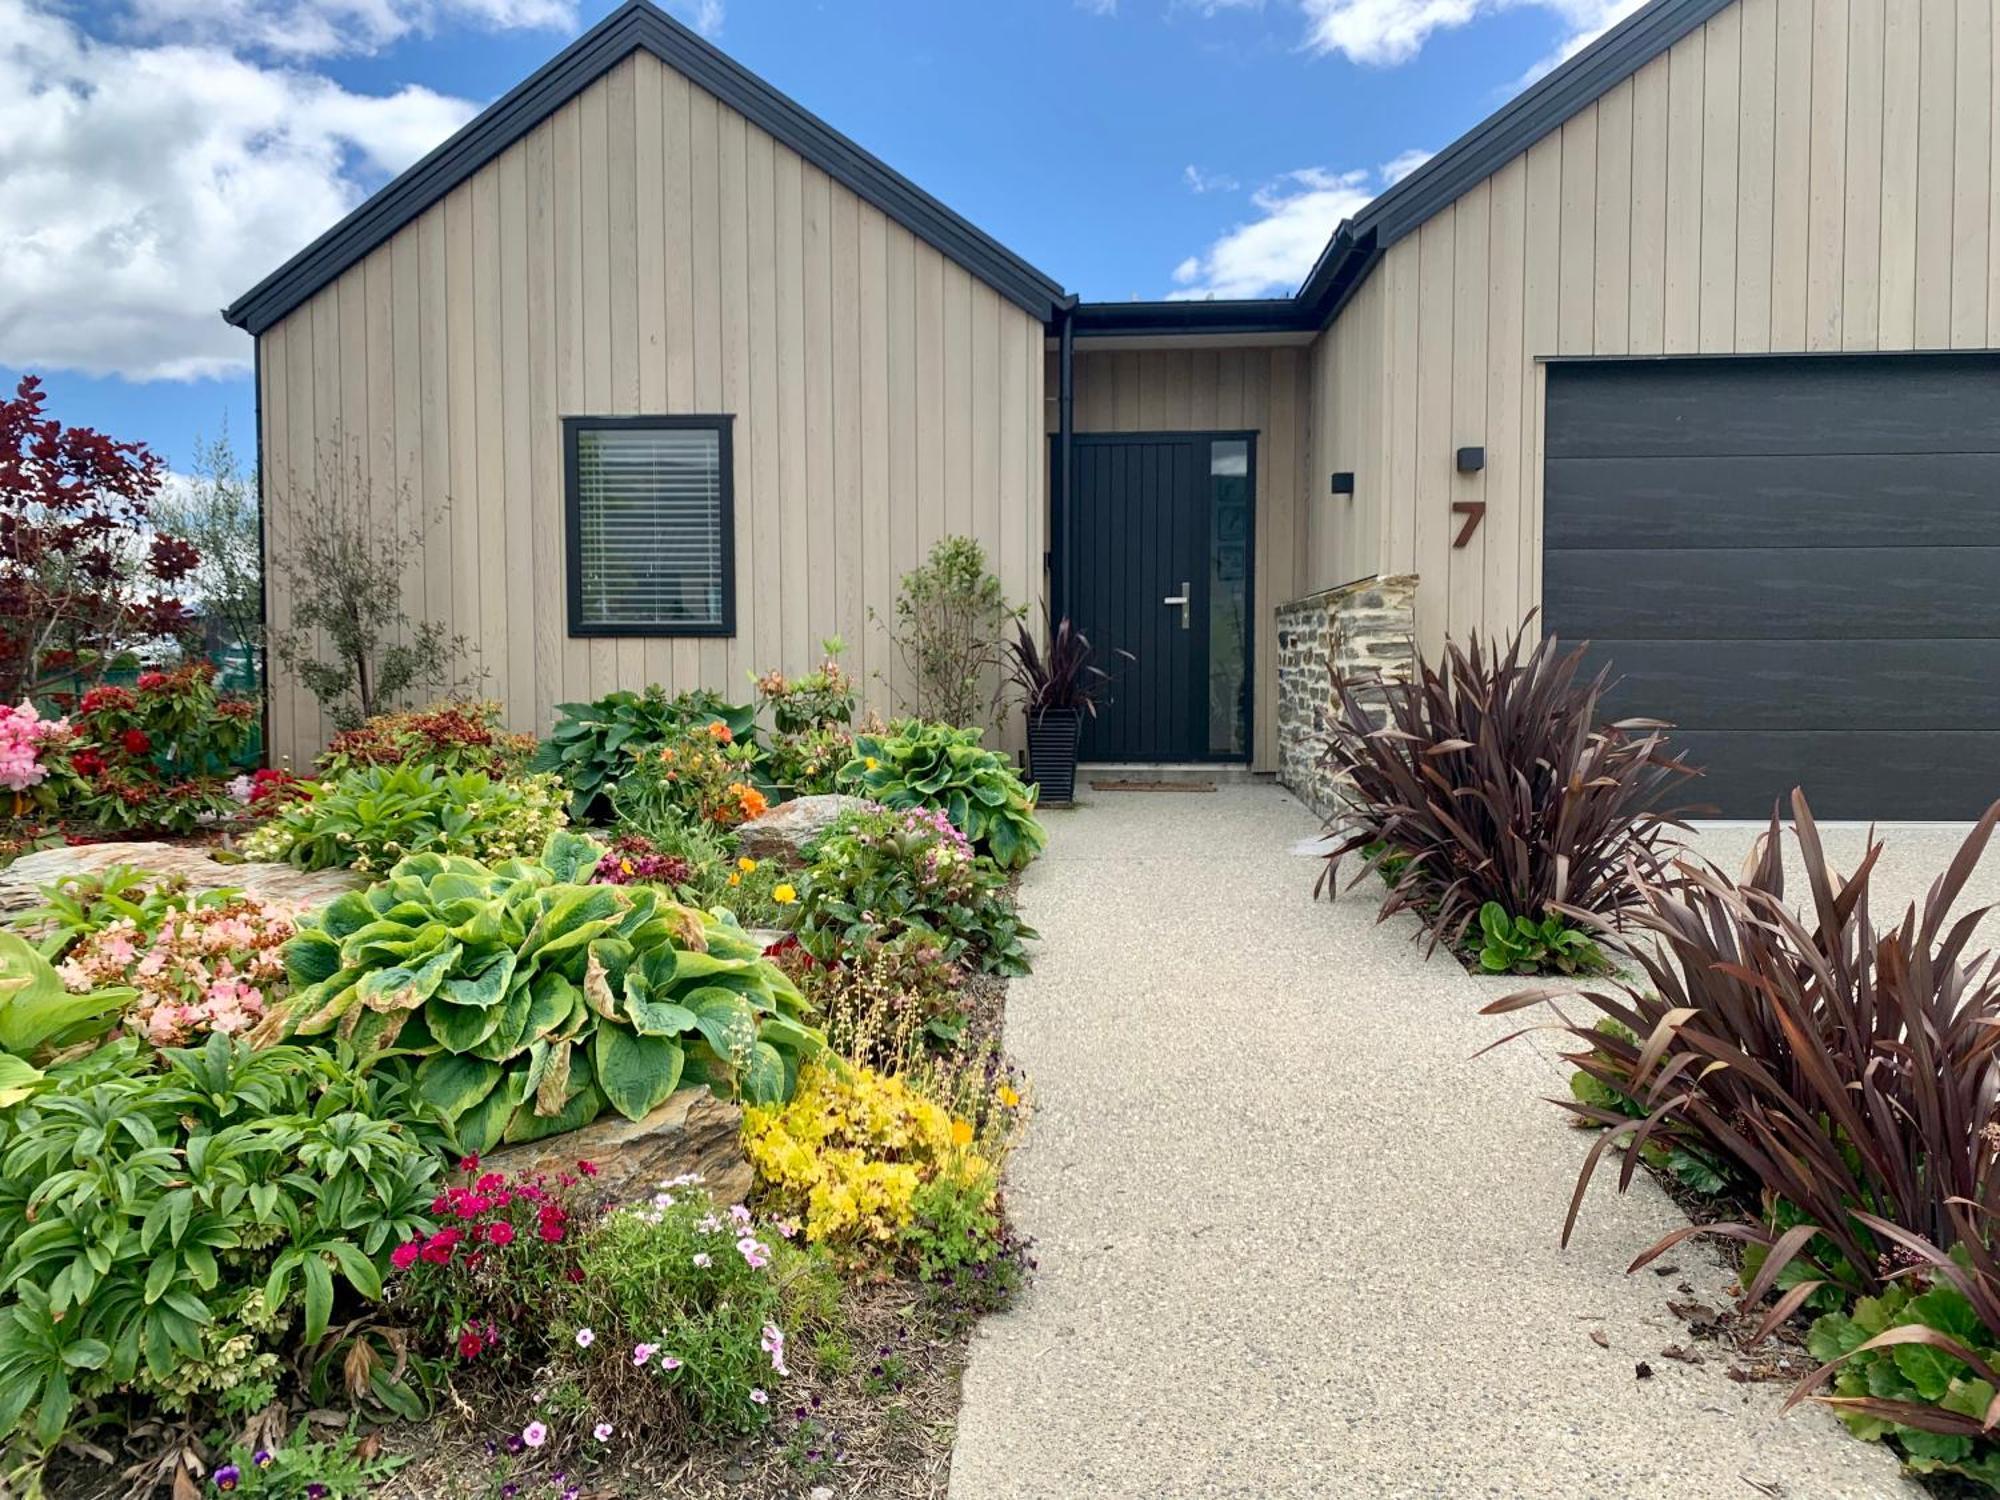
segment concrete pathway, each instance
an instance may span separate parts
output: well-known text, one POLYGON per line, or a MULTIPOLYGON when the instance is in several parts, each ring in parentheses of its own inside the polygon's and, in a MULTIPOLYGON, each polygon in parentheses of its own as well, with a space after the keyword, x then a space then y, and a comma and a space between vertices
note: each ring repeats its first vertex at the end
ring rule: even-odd
POLYGON ((1658 1356, 1687 1337, 1664 1303, 1682 1279, 1719 1305, 1730 1279, 1705 1251, 1676 1252, 1677 1276, 1625 1275, 1631 1257, 1684 1219, 1647 1178, 1620 1200, 1604 1174, 1568 1252, 1555 1242, 1586 1139, 1540 1099, 1566 1088, 1549 1050, 1517 1044, 1473 1061, 1472 1054, 1509 1027, 1476 1013, 1496 989, 1442 957, 1425 962, 1403 925, 1377 927, 1369 889, 1314 905, 1314 863, 1291 852, 1317 821, 1285 792, 1256 785, 1207 794, 1101 794, 1085 809, 1049 815, 1051 852, 1027 874, 1023 903, 1044 937, 1035 975, 1010 993, 1008 1043, 1034 1080, 1037 1116, 1010 1178, 1013 1213, 1037 1242, 1041 1274, 1017 1311, 981 1324, 968 1374, 952 1476, 953 1500, 1084 1500, 1088 1497, 1731 1497, 1809 1500, 1920 1495, 1883 1450, 1851 1439, 1817 1409, 1776 1416, 1782 1389, 1730 1383, 1719 1360, 1694 1368, 1658 1356))

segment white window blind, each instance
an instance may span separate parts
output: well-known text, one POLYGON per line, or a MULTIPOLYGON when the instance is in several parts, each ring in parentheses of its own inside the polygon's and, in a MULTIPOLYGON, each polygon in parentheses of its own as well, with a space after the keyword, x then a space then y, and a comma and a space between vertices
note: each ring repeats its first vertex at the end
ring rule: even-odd
POLYGON ((606 427, 577 430, 575 496, 580 625, 598 629, 718 629, 726 625, 726 503, 722 435, 717 427, 606 427))

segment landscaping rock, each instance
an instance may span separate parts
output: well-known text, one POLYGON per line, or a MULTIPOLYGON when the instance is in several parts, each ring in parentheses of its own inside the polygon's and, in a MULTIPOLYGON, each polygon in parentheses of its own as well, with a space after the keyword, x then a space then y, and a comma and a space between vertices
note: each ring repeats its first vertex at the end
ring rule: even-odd
POLYGON ((637 1123, 615 1114, 604 1116, 582 1129, 489 1153, 483 1160, 487 1168, 522 1175, 571 1171, 579 1160, 591 1161, 599 1171, 594 1185, 617 1203, 632 1203, 650 1197, 659 1183, 689 1173, 698 1173, 720 1204, 743 1202, 752 1188, 752 1170, 741 1143, 741 1108, 718 1098, 705 1087, 683 1088, 637 1123))
POLYGON ((98 843, 45 849, 25 855, 0 872, 0 912, 18 912, 42 904, 39 888, 64 877, 96 875, 115 865, 132 866, 158 875, 183 877, 196 888, 236 888, 260 900, 306 912, 317 911, 339 895, 364 883, 362 877, 349 870, 305 872, 283 863, 221 863, 210 858, 207 846, 142 841, 98 843))
POLYGON ((846 795, 833 794, 800 797, 777 806, 761 817, 741 824, 737 829, 740 854, 757 860, 774 859, 793 866, 803 865, 802 848, 825 832, 845 813, 867 807, 866 800, 846 795))

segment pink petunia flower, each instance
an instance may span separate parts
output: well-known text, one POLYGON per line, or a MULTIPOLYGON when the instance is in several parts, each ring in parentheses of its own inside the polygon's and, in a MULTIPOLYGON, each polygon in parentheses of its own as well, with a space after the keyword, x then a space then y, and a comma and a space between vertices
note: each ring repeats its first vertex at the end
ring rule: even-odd
POLYGON ((657 1345, 645 1343, 641 1343, 634 1346, 632 1357, 632 1363, 636 1367, 645 1366, 657 1350, 657 1345))
POLYGON ((548 1433, 547 1427, 541 1421, 532 1421, 523 1430, 521 1436, 524 1443, 531 1448, 539 1448, 545 1443, 548 1433))

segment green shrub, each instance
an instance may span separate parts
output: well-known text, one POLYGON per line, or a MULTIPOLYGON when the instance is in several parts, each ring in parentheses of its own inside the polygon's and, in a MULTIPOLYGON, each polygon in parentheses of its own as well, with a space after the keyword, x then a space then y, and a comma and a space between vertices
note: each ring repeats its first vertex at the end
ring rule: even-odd
POLYGON ((840 788, 896 809, 927 807, 941 810, 968 840, 1005 870, 1025 867, 1046 845, 1046 834, 1034 815, 1036 790, 1025 785, 1005 757, 981 747, 982 731, 917 720, 899 721, 888 734, 866 734, 856 737, 854 757, 838 774, 840 788))
POLYGON ((616 821, 641 829, 661 827, 674 822, 707 824, 725 830, 766 812, 768 799, 756 786, 758 754, 753 744, 736 738, 724 720, 716 719, 669 731, 663 741, 633 754, 611 787, 607 799, 616 821))
POLYGON ((803 997, 740 927, 668 900, 656 887, 588 884, 604 848, 586 837, 552 834, 540 859, 487 866, 466 858, 427 854, 409 857, 370 890, 343 895, 307 924, 285 951, 295 991, 279 1021, 293 1035, 338 1034, 368 1052, 386 1050, 417 1059, 417 1089, 453 1121, 463 1147, 474 1152, 578 1128, 607 1107, 638 1121, 681 1086, 700 1084, 751 1100, 783 1099, 793 1087, 800 1058, 818 1049, 820 1038, 803 1023, 803 997))
POLYGON ((578 821, 605 816, 610 786, 615 784, 637 754, 663 744, 674 731, 719 720, 728 726, 734 738, 747 741, 754 734, 755 707, 730 705, 710 690, 698 690, 671 697, 656 683, 639 692, 621 689, 589 703, 568 703, 557 705, 557 721, 530 761, 530 770, 558 773, 571 791, 570 815, 578 821))
POLYGON ((243 853, 251 859, 286 861, 307 870, 347 867, 366 872, 385 870, 408 854, 437 853, 497 861, 534 853, 565 822, 560 781, 546 774, 498 782, 479 772, 448 773, 419 765, 368 767, 312 784, 310 795, 285 806, 244 840, 243 853))
POLYGON ((580 1280, 566 1286, 552 1358, 554 1384, 567 1392, 584 1431, 606 1419, 624 1434, 661 1434, 677 1446, 725 1439, 764 1427, 789 1372, 788 1346, 802 1330, 831 1318, 839 1290, 820 1258, 794 1246, 787 1238, 789 1227, 759 1221, 740 1205, 725 1208, 694 1180, 665 1183, 649 1202, 606 1215, 584 1241, 580 1280))
POLYGON ((989 718, 997 702, 1003 652, 1002 636, 1007 623, 1021 619, 1025 608, 1010 604, 977 539, 950 535, 936 542, 924 563, 902 576, 889 632, 914 687, 909 707, 919 716, 954 723, 974 723, 989 718))
POLYGON ((1526 916, 1511 916, 1498 902, 1488 902, 1480 909, 1478 951, 1480 967, 1487 973, 1526 975, 1552 973, 1571 975, 1602 973, 1609 967, 1600 948, 1585 932, 1569 924, 1560 914, 1549 912, 1538 922, 1526 916))
POLYGON ((240 1444, 231 1446, 213 1471, 212 1482, 216 1489, 249 1500, 358 1500, 384 1483, 409 1460, 406 1456, 378 1453, 364 1458, 361 1439, 351 1430, 325 1442, 313 1437, 310 1421, 302 1421, 289 1439, 274 1449, 253 1448, 240 1444))
POLYGON ((1022 942, 1037 935, 1022 922, 1006 895, 1005 880, 990 860, 974 854, 968 841, 939 813, 914 809, 898 813, 885 810, 848 814, 807 850, 811 863, 801 879, 794 923, 800 943, 818 960, 834 960, 913 930, 933 935, 948 963, 962 962, 995 974, 1020 975, 1030 970, 1022 942))
POLYGON ((797 735, 811 730, 846 727, 853 718, 858 697, 855 681, 840 667, 838 659, 846 644, 836 635, 821 642, 825 654, 819 666, 805 676, 788 679, 777 668, 753 679, 761 706, 770 708, 774 730, 780 735, 797 735))
POLYGON ((58 959, 80 942, 117 923, 129 921, 140 936, 150 936, 173 913, 226 905, 240 894, 228 889, 193 888, 183 877, 163 877, 134 866, 118 864, 93 874, 71 874, 38 888, 43 903, 10 919, 12 928, 35 936, 45 958, 58 959))
POLYGON ((71 993, 50 961, 17 934, 0 930, 0 1109, 17 1104, 36 1092, 46 1077, 34 1063, 92 1040, 110 1030, 137 995, 137 991, 124 985, 93 988, 81 993, 71 993))
POLYGON ((480 771, 496 779, 520 773, 537 747, 533 735, 508 732, 502 725, 503 705, 493 700, 444 701, 421 711, 400 711, 375 715, 355 728, 337 733, 316 767, 322 778, 333 777, 368 766, 426 765, 442 772, 480 771))
POLYGON ((354 1056, 286 1046, 260 1052, 216 1034, 200 1049, 165 1051, 161 1072, 128 1040, 63 1067, 62 1087, 0 1112, 0 1276, 10 1298, 0 1310, 0 1435, 21 1426, 32 1450, 46 1456, 92 1404, 134 1417, 146 1403, 188 1414, 242 1382, 274 1378, 294 1337, 313 1344, 328 1330, 342 1282, 363 1298, 377 1297, 392 1246, 422 1229, 445 1136, 440 1121, 399 1082, 361 1070, 354 1056))

